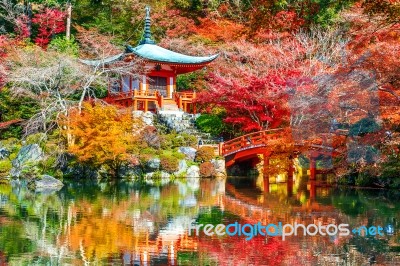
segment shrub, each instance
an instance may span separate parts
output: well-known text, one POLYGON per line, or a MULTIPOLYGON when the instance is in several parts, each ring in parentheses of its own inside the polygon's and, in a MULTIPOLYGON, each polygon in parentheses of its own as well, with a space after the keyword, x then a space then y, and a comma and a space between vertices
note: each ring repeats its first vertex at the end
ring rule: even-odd
POLYGON ((205 162, 201 164, 200 165, 200 176, 203 177, 210 177, 215 176, 215 169, 214 165, 210 162, 205 162))
POLYGON ((161 148, 165 150, 166 149, 172 149, 184 146, 192 146, 194 147, 197 143, 197 138, 194 136, 185 133, 179 134, 173 133, 169 133, 171 134, 162 135, 160 138, 161 144, 161 148))
POLYGON ((72 35, 70 39, 67 39, 63 36, 58 36, 52 40, 49 45, 49 49, 52 50, 69 55, 73 56, 74 57, 78 57, 79 53, 79 47, 75 40, 74 35, 73 37, 72 35))
POLYGON ((214 136, 218 136, 219 135, 223 132, 224 128, 224 124, 220 116, 209 114, 203 114, 196 119, 196 124, 199 129, 204 132, 209 133, 214 136))
POLYGON ((57 158, 52 156, 48 156, 45 160, 40 161, 38 165, 42 171, 46 172, 47 173, 49 172, 56 167, 57 163, 57 158))
POLYGON ((197 145, 197 138, 195 136, 185 133, 181 133, 181 137, 183 137, 180 139, 179 146, 176 147, 185 146, 191 146, 193 147, 197 145))
POLYGON ((0 176, 7 175, 11 169, 12 168, 12 164, 10 160, 6 159, 7 160, 1 160, 0 163, 0 176))
POLYGON ((160 147, 160 137, 157 131, 157 128, 153 126, 148 126, 144 128, 141 133, 141 137, 145 143, 147 143, 148 146, 151 147, 159 149, 160 147))
POLYGON ((400 179, 399 175, 400 171, 400 158, 399 156, 391 155, 393 156, 389 156, 388 161, 382 164, 382 172, 380 176, 380 180, 386 184, 387 184, 387 186, 391 188, 398 189, 400 188, 400 179))
POLYGON ((161 169, 169 173, 171 173, 175 172, 179 170, 179 163, 178 159, 170 155, 161 155, 160 157, 160 161, 161 169))
POLYGON ((36 162, 31 162, 29 161, 23 168, 21 172, 21 176, 20 177, 29 181, 32 180, 36 179, 38 177, 42 174, 44 174, 38 166, 36 162))
POLYGON ((47 139, 47 137, 45 133, 38 133, 34 134, 27 136, 26 140, 26 144, 38 144, 42 149, 43 147, 43 145, 47 139))
POLYGON ((355 185, 355 180, 357 176, 355 173, 350 173, 348 174, 343 176, 339 178, 338 183, 340 185, 355 185))
POLYGON ((355 181, 355 185, 358 186, 364 186, 362 187, 371 186, 375 186, 377 179, 374 175, 367 170, 367 171, 360 172, 357 177, 355 181))
POLYGON ((172 156, 179 160, 182 160, 186 158, 186 156, 184 154, 177 151, 173 151, 175 152, 172 152, 172 156))
POLYGON ((201 162, 199 163, 207 162, 211 161, 213 159, 215 155, 214 150, 214 148, 209 146, 203 146, 198 149, 196 153, 195 162, 201 162))
POLYGON ((158 155, 158 153, 155 149, 150 147, 147 147, 140 150, 139 159, 142 164, 144 163, 144 164, 150 159, 158 155))
MULTIPOLYGON (((13 97, 10 89, 4 86, 0 91, 0 108, 3 114, 3 120, 6 121, 16 119, 28 119, 37 113, 38 107, 35 100, 33 100, 27 97, 13 97)), ((22 127, 19 125, 13 125, 6 129, 2 130, 1 134, 0 139, 15 138, 21 138, 22 134, 22 127)))
POLYGON ((379 124, 372 118, 363 118, 351 126, 349 130, 349 135, 352 136, 360 136, 370 133, 378 131, 380 128, 379 124))

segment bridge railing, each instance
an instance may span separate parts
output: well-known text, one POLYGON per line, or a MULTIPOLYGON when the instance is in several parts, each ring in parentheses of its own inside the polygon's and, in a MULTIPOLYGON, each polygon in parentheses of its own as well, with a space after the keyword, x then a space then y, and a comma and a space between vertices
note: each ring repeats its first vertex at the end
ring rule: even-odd
POLYGON ((278 141, 287 134, 289 134, 284 128, 280 128, 278 129, 274 129, 261 131, 248 134, 242 136, 231 140, 226 142, 222 146, 222 155, 226 155, 245 148, 252 147, 266 146, 269 142, 274 141, 278 141))

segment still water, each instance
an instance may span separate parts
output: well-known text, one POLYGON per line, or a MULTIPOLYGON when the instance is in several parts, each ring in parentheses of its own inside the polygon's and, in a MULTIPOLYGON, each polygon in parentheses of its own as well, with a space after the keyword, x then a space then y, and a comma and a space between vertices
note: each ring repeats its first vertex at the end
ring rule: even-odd
POLYGON ((152 186, 123 181, 114 184, 85 181, 85 183, 69 182, 58 192, 37 193, 21 188, 13 188, 8 185, 0 185, 0 265, 293 265, 400 265, 400 191, 322 187, 298 180, 293 184, 283 183, 264 185, 255 178, 228 178, 224 179, 195 179, 177 180, 162 186, 152 186), (291 236, 284 241, 279 237, 265 237, 257 236, 247 242, 243 236, 188 236, 188 229, 194 218, 199 223, 224 224, 235 223, 292 223, 296 222, 313 223, 349 223, 349 227, 379 225, 385 228, 385 236, 349 236, 345 237, 325 236, 291 236))

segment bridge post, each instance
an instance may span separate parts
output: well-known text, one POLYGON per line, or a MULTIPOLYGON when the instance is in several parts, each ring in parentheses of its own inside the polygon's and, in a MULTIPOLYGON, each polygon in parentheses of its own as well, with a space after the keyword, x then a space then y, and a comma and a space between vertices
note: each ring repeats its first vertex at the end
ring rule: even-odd
POLYGON ((289 158, 288 174, 287 183, 287 192, 288 196, 292 195, 293 193, 293 176, 294 172, 293 159, 292 155, 290 155, 289 158))
POLYGON ((289 157, 288 175, 288 181, 291 181, 289 180, 293 181, 294 168, 293 163, 293 158, 291 154, 289 157))
POLYGON ((264 192, 269 193, 269 171, 268 171, 270 156, 272 154, 268 153, 264 153, 263 156, 263 174, 264 188, 264 192))
POLYGON ((241 140, 241 148, 248 146, 247 145, 247 141, 242 135, 241 140))

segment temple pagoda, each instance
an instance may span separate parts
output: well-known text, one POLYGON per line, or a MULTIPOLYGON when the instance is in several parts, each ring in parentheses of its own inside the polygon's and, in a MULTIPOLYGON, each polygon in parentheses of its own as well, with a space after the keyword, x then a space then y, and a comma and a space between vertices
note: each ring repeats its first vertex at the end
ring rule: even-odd
POLYGON ((158 46, 152 38, 150 27, 151 23, 150 16, 150 8, 146 6, 146 13, 143 37, 138 46, 134 47, 128 45, 124 53, 102 60, 82 60, 85 64, 92 65, 97 65, 101 63, 106 65, 121 60, 134 57, 139 57, 145 62, 146 74, 139 78, 134 78, 128 75, 122 76, 117 80, 110 82, 108 89, 108 94, 105 100, 109 103, 115 104, 127 107, 133 106, 134 110, 153 111, 172 111, 177 110, 192 113, 197 112, 193 102, 196 97, 196 93, 188 91, 182 92, 178 92, 176 86, 177 75, 192 72, 202 68, 217 58, 218 54, 207 56, 192 56, 179 53, 158 46))

